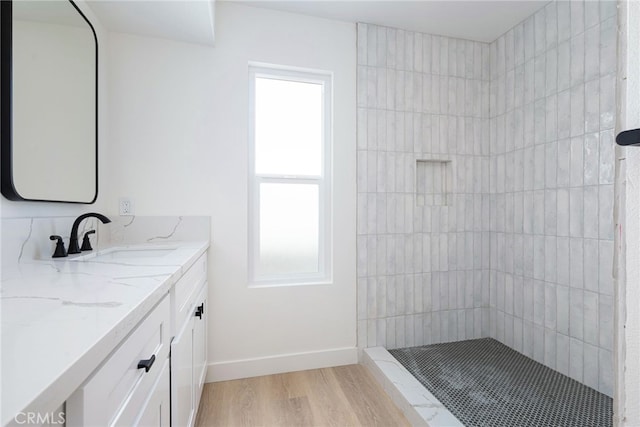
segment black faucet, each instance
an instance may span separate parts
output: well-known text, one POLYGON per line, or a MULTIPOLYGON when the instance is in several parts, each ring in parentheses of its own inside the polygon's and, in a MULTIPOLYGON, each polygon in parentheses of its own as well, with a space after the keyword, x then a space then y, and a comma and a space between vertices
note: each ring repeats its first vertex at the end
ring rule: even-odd
POLYGON ((112 222, 111 220, 105 216, 101 214, 97 213, 87 213, 79 216, 74 222, 72 226, 70 237, 70 241, 69 245, 68 254, 76 254, 81 252, 80 248, 78 244, 78 230, 80 222, 85 219, 89 217, 94 217, 98 219, 104 224, 112 222))
POLYGON ((67 253, 65 249, 63 239, 61 236, 57 235, 51 235, 49 240, 57 240, 57 242, 54 254, 53 253, 52 258, 54 258, 67 257, 67 253))

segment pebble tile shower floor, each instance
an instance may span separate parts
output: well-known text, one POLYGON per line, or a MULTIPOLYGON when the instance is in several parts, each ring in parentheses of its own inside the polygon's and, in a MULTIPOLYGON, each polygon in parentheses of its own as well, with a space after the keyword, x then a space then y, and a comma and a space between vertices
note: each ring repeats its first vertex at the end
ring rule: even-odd
POLYGON ((480 339, 392 350, 388 351, 466 426, 491 427, 505 426, 512 427, 539 426, 576 427, 601 427, 612 426, 612 399, 515 351, 491 338, 480 339))

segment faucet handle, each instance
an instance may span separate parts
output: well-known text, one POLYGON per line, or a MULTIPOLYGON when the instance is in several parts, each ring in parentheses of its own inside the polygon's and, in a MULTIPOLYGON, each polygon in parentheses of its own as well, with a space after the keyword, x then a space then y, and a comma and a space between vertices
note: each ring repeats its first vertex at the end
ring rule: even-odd
POLYGON ((49 240, 57 240, 55 251, 52 257, 55 258, 63 257, 67 257, 67 253, 64 244, 62 237, 58 235, 51 235, 49 240))
POLYGON ((81 251, 91 251, 92 249, 89 238, 90 233, 91 234, 95 234, 97 230, 90 230, 84 234, 83 240, 81 248, 81 251))

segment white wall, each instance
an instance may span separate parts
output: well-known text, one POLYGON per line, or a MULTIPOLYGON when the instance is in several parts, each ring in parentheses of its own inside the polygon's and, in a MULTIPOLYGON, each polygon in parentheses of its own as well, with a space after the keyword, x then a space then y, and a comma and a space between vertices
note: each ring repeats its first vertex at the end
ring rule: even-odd
MULTIPOLYGON (((28 217, 63 216, 75 216, 85 212, 94 211, 102 212, 105 208, 105 197, 108 184, 106 177, 107 166, 106 162, 108 141, 106 119, 107 121, 107 57, 106 53, 108 49, 106 32, 101 24, 83 0, 76 1, 76 3, 93 25, 97 35, 98 43, 99 66, 98 71, 98 114, 99 180, 98 197, 95 203, 90 205, 80 204, 10 201, 0 195, 0 213, 3 218, 28 217)), ((60 164, 60 168, 74 168, 73 158, 70 158, 68 164, 60 164)), ((45 240, 49 236, 43 236, 45 240)), ((41 178, 46 179, 46 175, 41 178)))
MULTIPOLYGON (((640 384, 637 380, 640 376, 640 315, 640 291, 637 285, 640 279, 640 193, 637 189, 640 184, 640 147, 618 147, 616 151, 616 201, 615 205, 616 217, 616 242, 615 287, 616 295, 615 342, 616 346, 615 367, 614 425, 623 426, 640 426, 640 407, 637 402, 640 397, 640 384)), ((623 2, 619 3, 619 24, 620 30, 618 44, 620 54, 618 82, 618 118, 616 132, 631 129, 640 128, 640 104, 638 100, 640 93, 640 2, 623 2)))
POLYGON ((137 215, 211 215, 212 227, 209 272, 210 321, 209 328, 209 381, 355 362, 356 355, 355 216, 355 146, 356 48, 355 25, 220 2, 217 6, 216 48, 122 34, 110 34, 110 122, 111 140, 108 209, 115 211, 119 195, 132 197, 137 215), (248 62, 253 61, 333 71, 334 75, 334 281, 331 285, 248 289, 247 284, 248 62))

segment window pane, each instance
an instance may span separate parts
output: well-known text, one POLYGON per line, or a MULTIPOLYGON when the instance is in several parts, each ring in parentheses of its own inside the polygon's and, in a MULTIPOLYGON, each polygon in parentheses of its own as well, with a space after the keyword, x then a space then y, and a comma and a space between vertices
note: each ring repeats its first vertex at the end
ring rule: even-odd
POLYGON ((256 273, 260 276, 309 273, 319 273, 319 189, 317 185, 299 184, 263 183, 260 187, 260 235, 259 260, 256 273))
POLYGON ((322 107, 323 86, 318 84, 256 77, 255 82, 255 166, 257 174, 310 175, 321 175, 322 107))

